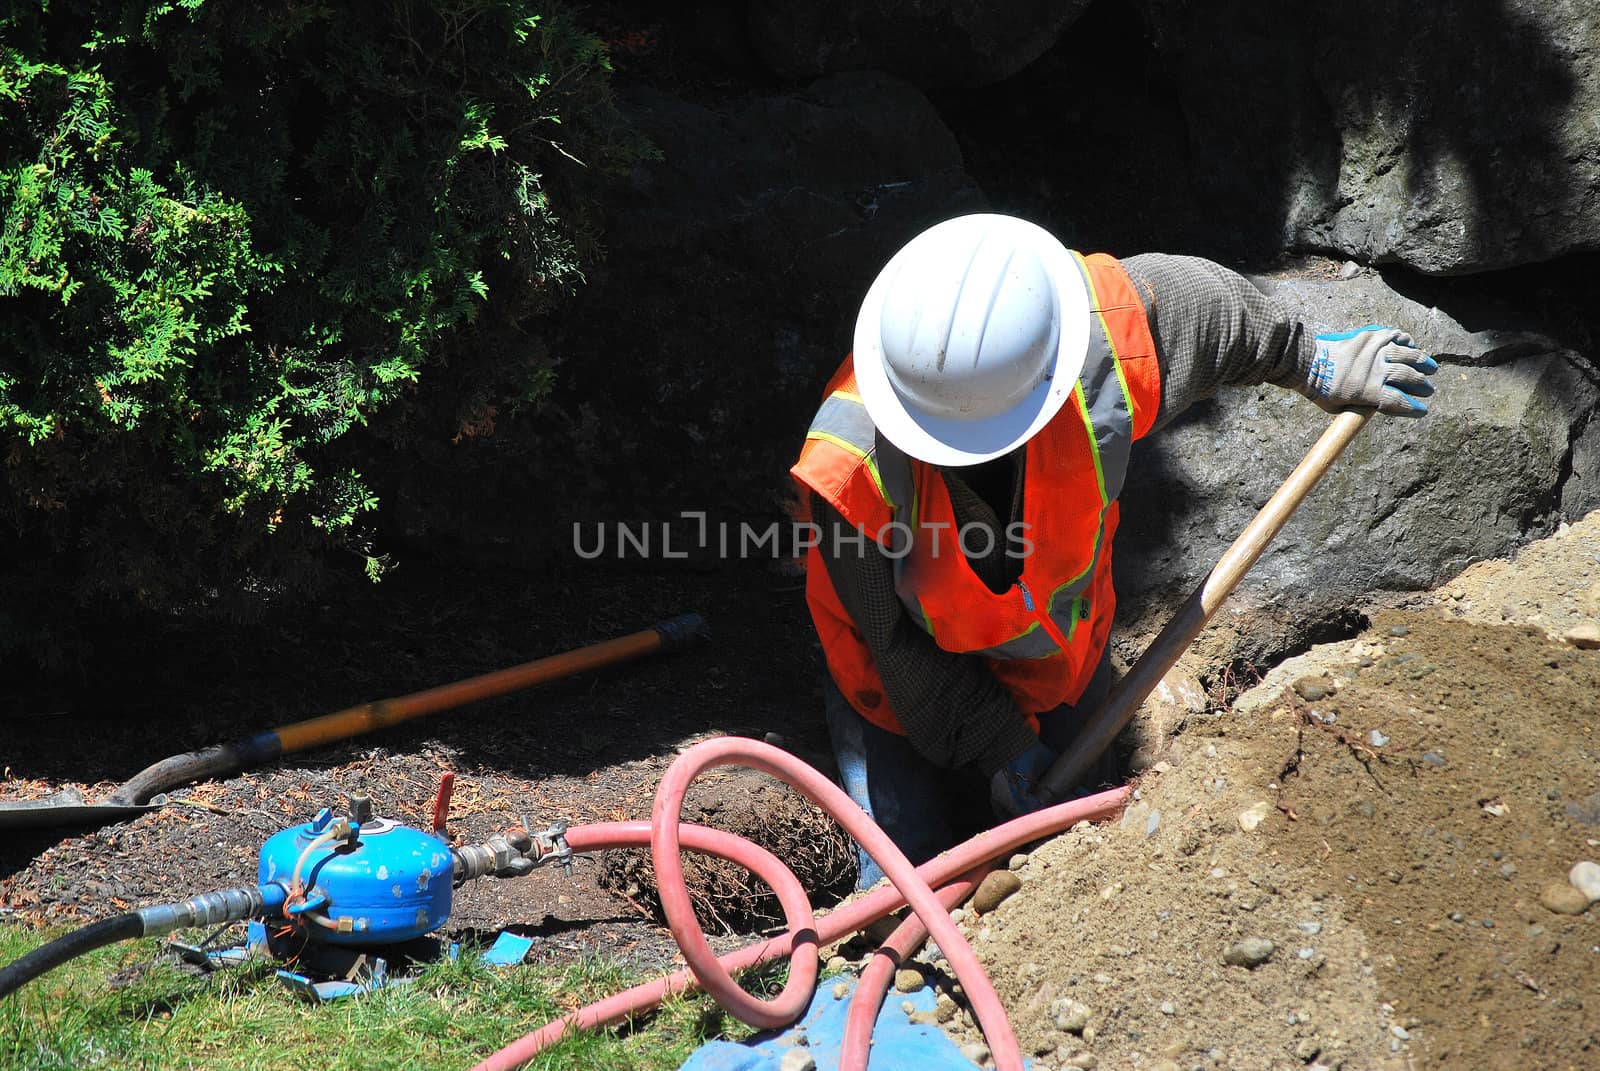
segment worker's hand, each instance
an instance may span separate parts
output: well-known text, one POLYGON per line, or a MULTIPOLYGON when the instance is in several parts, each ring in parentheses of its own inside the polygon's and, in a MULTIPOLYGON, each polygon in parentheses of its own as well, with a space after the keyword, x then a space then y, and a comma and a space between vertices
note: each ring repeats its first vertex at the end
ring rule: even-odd
POLYGON ((1418 349, 1409 335, 1397 329, 1372 324, 1354 331, 1316 336, 1314 354, 1303 392, 1322 408, 1333 413, 1349 408, 1375 408, 1383 413, 1413 417, 1425 415, 1429 409, 1423 400, 1434 393, 1434 386, 1427 378, 1439 368, 1435 361, 1418 349))
POLYGON ((1051 802, 1042 795, 1041 782, 1058 757, 1056 752, 1042 743, 1036 741, 1024 752, 993 775, 990 782, 992 807, 998 817, 1008 820, 1037 810, 1051 802))

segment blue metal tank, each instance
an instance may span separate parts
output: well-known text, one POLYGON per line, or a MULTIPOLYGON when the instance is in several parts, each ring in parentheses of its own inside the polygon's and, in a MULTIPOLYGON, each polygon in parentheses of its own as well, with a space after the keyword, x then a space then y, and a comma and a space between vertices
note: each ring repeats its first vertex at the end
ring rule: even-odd
MULTIPOLYGON (((319 846, 307 859, 300 873, 306 888, 307 913, 318 913, 333 923, 333 927, 307 923, 304 930, 311 939, 342 945, 373 945, 404 942, 431 932, 447 920, 452 906, 453 858, 448 843, 431 834, 384 819, 362 822, 353 846, 341 840, 319 846)), ((258 882, 263 885, 275 883, 288 886, 301 855, 328 825, 331 815, 326 810, 311 822, 281 831, 266 841, 259 855, 258 882)))

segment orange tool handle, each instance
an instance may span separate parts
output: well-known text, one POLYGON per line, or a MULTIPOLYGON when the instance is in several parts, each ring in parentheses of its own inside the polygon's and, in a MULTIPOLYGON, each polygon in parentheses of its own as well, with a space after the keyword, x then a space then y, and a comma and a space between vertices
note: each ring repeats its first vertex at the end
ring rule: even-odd
POLYGON ((242 741, 170 757, 150 766, 119 787, 110 801, 123 804, 144 804, 155 795, 178 785, 270 761, 282 754, 304 750, 386 728, 419 717, 660 652, 678 650, 692 645, 707 637, 705 621, 697 614, 686 614, 661 622, 652 628, 494 672, 399 697, 365 703, 260 733, 242 741))
POLYGON ((365 703, 275 729, 282 753, 300 751, 396 725, 419 717, 632 660, 660 651, 670 643, 657 627, 479 676, 399 697, 365 703))

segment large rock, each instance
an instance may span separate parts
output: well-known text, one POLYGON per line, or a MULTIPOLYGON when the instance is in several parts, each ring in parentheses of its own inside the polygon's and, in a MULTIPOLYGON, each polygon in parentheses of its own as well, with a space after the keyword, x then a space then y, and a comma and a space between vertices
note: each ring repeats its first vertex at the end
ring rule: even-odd
POLYGON ((615 518, 616 502, 630 503, 633 518, 674 518, 678 510, 723 508, 748 516, 768 508, 799 448, 824 381, 848 350, 859 298, 891 254, 922 229, 943 218, 983 207, 981 194, 966 174, 958 145, 920 90, 881 71, 836 75, 791 94, 700 103, 649 90, 634 90, 627 103, 632 117, 659 150, 659 159, 639 164, 608 205, 606 263, 575 300, 562 341, 563 367, 545 421, 556 449, 577 452, 571 500, 589 494, 615 518))
MULTIPOLYGON (((1352 609, 1389 593, 1430 589, 1478 559, 1496 557, 1549 530, 1563 517, 1577 517, 1600 505, 1600 472, 1576 460, 1595 457, 1591 420, 1600 394, 1591 362, 1539 335, 1495 330, 1470 331, 1438 308, 1425 306, 1391 290, 1375 272, 1342 281, 1294 274, 1263 281, 1289 311, 1320 330, 1383 321, 1406 329, 1442 363, 1431 413, 1420 421, 1378 417, 1354 440, 1245 579, 1202 641, 1210 661, 1241 659, 1261 665, 1349 620, 1352 609)), ((1329 417, 1296 393, 1271 386, 1225 391, 1138 446, 1124 499, 1124 527, 1117 543, 1116 578, 1125 618, 1136 635, 1162 623, 1283 481, 1328 423, 1329 417)))
POLYGON ((1600 0, 1516 0, 1448 6, 1368 0, 1332 4, 1311 0, 1264 4, 1242 0, 1138 0, 1190 120, 1196 180, 1226 215, 1268 249, 1284 244, 1304 249, 1333 250, 1366 262, 1399 261, 1433 274, 1457 273, 1549 259, 1567 251, 1600 249, 1600 68, 1593 49, 1600 38, 1600 0))
MULTIPOLYGON (((915 233, 914 225, 951 208, 977 205, 979 194, 965 173, 958 144, 925 96, 907 81, 879 72, 857 72, 825 78, 791 94, 704 104, 652 90, 636 89, 625 103, 630 116, 659 150, 659 159, 637 166, 629 182, 613 196, 607 231, 613 253, 607 269, 618 276, 627 274, 626 257, 660 249, 687 259, 709 255, 722 268, 747 265, 771 279, 785 278, 821 287, 871 279, 890 253, 915 233)), ((654 280, 671 264, 650 264, 654 280)))
POLYGON ((847 70, 878 69, 889 71, 925 87, 988 84, 1012 75, 1043 54, 1088 4, 1090 0, 1029 0, 1000 4, 978 0, 860 0, 799 4, 786 0, 752 0, 749 16, 751 40, 759 56, 782 78, 802 80, 847 70))

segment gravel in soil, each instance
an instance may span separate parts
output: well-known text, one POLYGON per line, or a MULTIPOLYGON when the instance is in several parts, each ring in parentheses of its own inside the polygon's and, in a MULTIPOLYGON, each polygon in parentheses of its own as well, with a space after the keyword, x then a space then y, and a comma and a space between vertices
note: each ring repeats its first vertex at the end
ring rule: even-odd
POLYGON ((1595 908, 1571 904, 1573 865, 1600 858, 1600 654, 1552 639, 1595 610, 1589 593, 1600 547, 1600 514, 1521 554, 1522 570, 1490 562, 1412 608, 1377 612, 1362 636, 1315 649, 1274 669, 1227 714, 1192 719, 1166 760, 1143 778, 1136 801, 1118 824, 1069 833, 1036 849, 1021 869, 1023 888, 992 913, 965 922, 1037 1067, 1262 1068, 1505 1067, 1567 1069, 1600 1066, 1600 1006, 1592 997, 1600 950, 1595 908))

